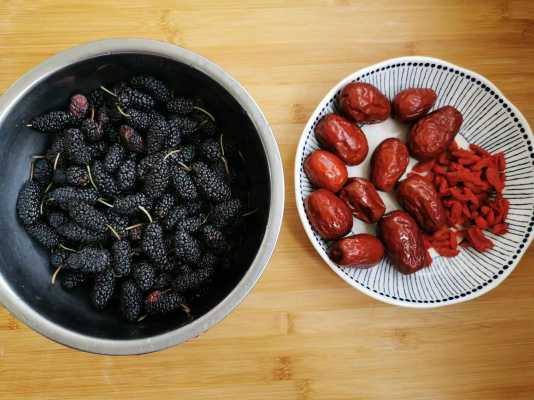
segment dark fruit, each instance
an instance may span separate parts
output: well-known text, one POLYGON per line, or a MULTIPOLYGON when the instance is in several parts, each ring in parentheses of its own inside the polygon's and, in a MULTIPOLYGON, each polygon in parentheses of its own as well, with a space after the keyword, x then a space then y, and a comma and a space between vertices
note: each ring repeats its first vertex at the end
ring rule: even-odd
POLYGON ((164 314, 179 310, 185 305, 185 299, 179 294, 173 291, 161 291, 157 290, 150 293, 145 301, 145 308, 148 314, 164 314))
POLYGON ((154 285, 156 275, 155 270, 148 262, 142 262, 135 265, 133 269, 133 278, 138 287, 143 291, 147 291, 151 289, 154 285))
POLYGON ((193 100, 188 98, 180 97, 176 97, 167 102, 166 108, 169 113, 183 115, 191 113, 194 109, 195 104, 193 100))
POLYGON ((103 166, 108 173, 112 173, 116 171, 122 163, 126 156, 126 151, 119 143, 115 143, 110 146, 106 155, 104 159, 103 166))
POLYGON ((109 268, 100 273, 96 274, 93 288, 91 294, 91 300, 93 305, 96 309, 101 310, 108 306, 112 298, 114 290, 115 282, 114 272, 109 268))
POLYGON ((156 101, 164 103, 168 101, 171 96, 170 92, 167 88, 164 83, 158 80, 152 76, 135 76, 129 81, 132 87, 143 90, 152 96, 156 101))
POLYGON ((106 217, 102 212, 98 210, 93 206, 86 203, 73 203, 75 202, 69 204, 68 209, 69 215, 72 219, 76 223, 81 226, 94 231, 102 233, 106 232, 108 229, 108 221, 106 217))
POLYGON ((135 193, 137 194, 128 195, 123 197, 117 198, 112 208, 113 212, 124 215, 129 215, 134 213, 138 211, 140 206, 144 207, 148 206, 149 202, 146 197, 143 193, 135 193))
POLYGON ((105 234, 95 232, 80 226, 74 222, 70 221, 62 225, 57 228, 57 233, 64 238, 69 242, 93 243, 105 240, 106 236, 105 234))
POLYGON ((78 129, 70 128, 65 133, 65 151, 67 156, 69 160, 76 164, 80 165, 84 165, 88 164, 91 160, 92 156, 89 147, 85 144, 84 139, 82 132, 78 129))
POLYGON ((71 254, 66 261, 66 266, 68 269, 77 270, 86 273, 99 273, 110 267, 111 263, 111 256, 108 250, 94 247, 88 246, 76 253, 71 254))
POLYGON ((138 153, 145 153, 145 146, 143 137, 133 128, 127 125, 121 125, 119 132, 120 136, 123 141, 128 149, 129 150, 138 153))
POLYGON ((133 281, 127 281, 122 284, 120 296, 120 309, 123 316, 127 321, 133 322, 138 320, 141 316, 142 308, 143 306, 142 293, 133 281))
POLYGON ((214 226, 219 228, 227 226, 232 225, 238 221, 242 208, 241 201, 238 199, 231 199, 231 200, 221 203, 215 206, 209 216, 209 220, 214 226))
POLYGON ((192 177, 189 173, 184 170, 179 166, 175 167, 172 167, 171 171, 172 171, 171 175, 172 183, 176 191, 179 198, 186 202, 192 201, 198 199, 198 193, 192 177))
POLYGON ((77 94, 72 96, 70 100, 69 109, 70 114, 77 119, 81 119, 85 117, 89 107, 89 103, 87 98, 82 94, 77 94))
POLYGON ((204 196, 211 202, 219 203, 230 199, 231 195, 231 190, 224 180, 221 178, 203 162, 197 162, 192 165, 192 168, 195 182, 197 187, 204 196))
POLYGON ((121 277, 128 276, 131 271, 131 257, 130 253, 131 249, 129 242, 126 240, 114 241, 111 249, 112 257, 112 261, 113 271, 117 277, 121 277))
POLYGON ((44 186, 50 182, 53 173, 52 169, 52 165, 45 159, 36 159, 33 164, 33 172, 32 179, 40 184, 44 186))
POLYGON ((53 229, 46 225, 39 222, 37 222, 25 228, 28 234, 40 244, 45 247, 50 249, 56 247, 59 243, 59 237, 57 233, 53 229))
POLYGON ((60 204, 66 204, 72 202, 84 202, 90 204, 95 204, 99 197, 98 193, 95 189, 91 188, 84 189, 80 188, 70 187, 60 187, 53 190, 48 193, 48 197, 56 202, 60 204))
POLYGON ((159 264, 163 264, 167 263, 167 258, 166 253, 167 253, 164 242, 163 231, 160 225, 156 223, 152 223, 147 225, 144 231, 142 241, 142 248, 144 252, 154 263, 159 264))
POLYGON ((136 164, 134 160, 128 159, 120 166, 116 174, 115 181, 117 185, 118 190, 123 193, 133 190, 136 182, 136 164))
POLYGON ((102 162, 98 160, 96 160, 91 168, 94 181, 99 191, 106 197, 112 197, 116 196, 119 192, 117 185, 112 175, 106 171, 102 162))
POLYGON ((66 128, 72 125, 75 119, 72 115, 64 111, 53 111, 48 113, 40 115, 32 120, 31 123, 32 128, 45 133, 55 133, 61 131, 66 128))
POLYGON ((130 107, 141 110, 146 111, 151 110, 154 106, 154 100, 151 96, 147 94, 132 88, 126 87, 117 94, 117 100, 123 108, 130 107))
POLYGON ((188 232, 181 230, 177 230, 175 237, 175 253, 178 258, 185 263, 190 264, 196 264, 199 260, 201 256, 201 250, 199 242, 192 236, 188 232))
POLYGON ((41 189, 38 183, 33 181, 27 181, 22 187, 18 195, 16 207, 17 214, 23 225, 27 226, 35 223, 39 219, 40 213, 40 201, 41 189))

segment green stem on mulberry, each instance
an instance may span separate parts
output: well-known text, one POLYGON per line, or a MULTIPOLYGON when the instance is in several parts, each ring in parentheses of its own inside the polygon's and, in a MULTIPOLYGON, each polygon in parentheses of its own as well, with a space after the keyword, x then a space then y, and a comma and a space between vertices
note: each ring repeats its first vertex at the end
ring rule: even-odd
POLYGON ((242 217, 247 217, 256 213, 259 210, 256 208, 254 209, 243 214, 242 213, 242 217))
POLYGON ((103 199, 102 198, 98 198, 97 201, 102 204, 110 208, 113 208, 113 205, 107 202, 103 199))
POLYGON ((77 251, 71 248, 64 245, 65 244, 60 243, 59 246, 62 249, 66 251, 67 251, 71 252, 76 253, 77 251))
POLYGON ((90 182, 96 191, 98 188, 95 183, 93 179, 91 169, 89 164, 87 164, 86 167, 87 169, 90 182))
POLYGON ((61 270, 63 267, 61 264, 54 272, 52 275, 51 280, 51 285, 54 285, 56 280, 56 278, 58 274, 61 270))
POLYGON ((119 241, 123 239, 121 237, 118 233, 111 225, 107 224, 106 225, 106 226, 113 234, 119 241))
POLYGON ((149 212, 147 211, 145 207, 141 206, 138 206, 139 209, 147 216, 150 223, 153 223, 153 219, 149 212))
POLYGON ((179 161, 176 163, 181 166, 185 171, 190 172, 193 170, 190 167, 183 163, 179 161))
POLYGON ((94 121, 95 112, 95 108, 93 107, 91 107, 91 118, 90 116, 91 121, 94 121))
POLYGON ((26 124, 25 126, 27 127, 31 127, 30 128, 34 126, 31 124, 26 124))
POLYGON ((139 224, 132 225, 125 228, 126 232, 127 231, 138 228, 139 227, 141 227, 145 224, 141 223, 137 223, 139 224))
POLYGON ((33 155, 31 158, 35 160, 36 159, 43 159, 47 157, 46 155, 33 155))
POLYGON ((131 116, 128 114, 123 110, 122 109, 117 103, 116 106, 116 107, 119 113, 123 116, 127 118, 128 118, 131 116))
POLYGON ((61 152, 58 152, 54 160, 53 167, 53 171, 56 171, 58 163, 60 158, 61 152))
POLYGON ((144 320, 148 315, 149 314, 144 314, 143 316, 139 317, 140 318, 136 321, 139 322, 140 322, 144 320))
POLYGON ((214 122, 216 121, 214 116, 209 112, 203 108, 198 106, 195 106, 192 108, 203 113, 206 115, 214 122))
POLYGON ((180 305, 181 309, 185 312, 189 319, 190 317, 191 319, 191 309, 185 304, 181 303, 180 305))
POLYGON ((48 193, 51 188, 52 188, 53 184, 53 182, 50 182, 47 186, 44 191, 44 194, 48 193))
POLYGON ((176 149, 174 150, 173 150, 168 153, 164 156, 163 161, 166 161, 167 158, 174 154, 180 153, 181 151, 181 149, 176 149))
POLYGON ((34 160, 30 161, 30 167, 29 180, 33 180, 34 170, 34 161, 32 161, 34 160))
POLYGON ((100 88, 100 89, 109 94, 115 97, 117 97, 117 95, 113 92, 105 87, 101 85, 100 88))
POLYGON ((242 152, 240 151, 242 150, 238 150, 238 154, 240 158, 245 165, 246 161, 246 160, 242 152))

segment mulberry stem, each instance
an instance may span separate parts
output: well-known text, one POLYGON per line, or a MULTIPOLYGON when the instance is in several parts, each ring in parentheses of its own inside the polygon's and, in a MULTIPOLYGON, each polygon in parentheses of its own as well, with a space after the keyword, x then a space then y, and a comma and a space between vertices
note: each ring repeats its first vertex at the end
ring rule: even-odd
POLYGON ((176 163, 182 167, 182 168, 188 172, 191 172, 192 169, 185 164, 179 161, 176 163))
POLYGON ((153 220, 150 214, 146 209, 146 208, 142 206, 138 206, 139 209, 146 214, 150 223, 153 223, 153 220))
POLYGON ((117 104, 116 105, 117 109, 121 115, 122 115, 127 118, 131 117, 130 116, 130 115, 123 111, 121 107, 117 104))
POLYGON ((242 213, 242 217, 246 217, 254 214, 259 210, 256 208, 254 209, 243 214, 242 213))
POLYGON ((59 160, 61 153, 62 152, 58 152, 54 160, 53 166, 53 170, 56 171, 59 160))
POLYGON ((98 190, 98 188, 95 183, 92 176, 91 169, 89 164, 86 165, 86 166, 88 173, 89 179, 93 187, 97 190, 98 190))
POLYGON ((174 150, 173 150, 168 153, 164 156, 163 161, 164 161, 169 157, 174 154, 180 153, 181 151, 181 149, 176 149, 174 150))
POLYGON ((117 97, 117 95, 113 92, 105 87, 101 85, 100 88, 100 89, 109 94, 115 97, 117 97))
POLYGON ((64 245, 61 243, 60 242, 59 246, 61 249, 71 252, 76 253, 77 251, 64 245))
POLYGON ((137 223, 139 224, 132 225, 125 228, 126 232, 127 231, 138 228, 139 227, 141 227, 145 224, 141 223, 137 223))
POLYGON ((54 285, 56 280, 56 278, 58 274, 61 270, 64 267, 60 265, 54 272, 51 278, 51 285, 54 285))
POLYGON ((112 205, 104 200, 105 199, 100 198, 98 199, 97 200, 97 201, 106 206, 110 208, 113 208, 113 205, 112 205))
POLYGON ((121 237, 118 233, 111 225, 107 224, 106 225, 106 226, 113 234, 119 241, 123 239, 121 237))
POLYGON ((192 108, 203 113, 206 115, 214 122, 216 121, 214 116, 209 112, 203 108, 198 106, 195 106, 192 108))

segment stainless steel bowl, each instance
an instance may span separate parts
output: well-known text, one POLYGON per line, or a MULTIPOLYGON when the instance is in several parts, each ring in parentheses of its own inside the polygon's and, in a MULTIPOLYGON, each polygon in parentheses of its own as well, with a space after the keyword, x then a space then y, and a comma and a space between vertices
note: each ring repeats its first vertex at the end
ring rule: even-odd
POLYGON ((172 346, 197 336, 229 314, 248 294, 264 270, 274 249, 281 225, 284 201, 284 181, 280 154, 272 132, 261 110, 244 88, 219 66, 190 51, 158 41, 135 39, 114 39, 90 43, 63 52, 45 61, 20 78, 0 99, 0 167, 2 171, 0 197, 3 207, 0 219, 2 238, 0 245, 0 302, 20 320, 38 332, 64 345, 90 352, 121 355, 151 352, 172 346), (106 81, 116 81, 133 73, 150 73, 173 83, 175 90, 193 92, 205 99, 209 109, 215 112, 226 136, 239 138, 247 163, 247 171, 252 183, 251 198, 259 210, 248 223, 247 241, 239 250, 238 265, 197 308, 196 319, 184 325, 181 321, 168 318, 132 324, 118 320, 112 312, 97 313, 88 304, 87 293, 68 293, 57 284, 51 287, 47 253, 30 240, 16 219, 15 204, 18 191, 28 175, 30 156, 43 151, 49 138, 25 127, 25 123, 40 112, 64 107, 69 96, 77 91, 86 91, 106 81))

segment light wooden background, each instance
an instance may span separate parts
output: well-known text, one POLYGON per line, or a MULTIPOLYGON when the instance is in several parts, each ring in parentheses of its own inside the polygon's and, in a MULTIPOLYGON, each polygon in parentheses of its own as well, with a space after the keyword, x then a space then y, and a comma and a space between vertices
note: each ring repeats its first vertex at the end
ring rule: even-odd
POLYGON ((163 399, 437 399, 534 399, 534 249, 530 250, 508 280, 489 294, 469 303, 427 311, 407 310, 379 303, 344 284, 315 254, 300 225, 293 199, 293 164, 295 147, 306 119, 327 90, 342 77, 362 67, 392 57, 417 54, 440 57, 483 74, 495 83, 533 124, 534 118, 534 1, 381 1, 319 0, 211 1, 0 0, 0 93, 28 69, 62 49, 96 39, 133 36, 158 39, 184 46, 217 62, 244 84, 265 112, 275 132, 284 160, 287 200, 283 227, 275 254, 256 288, 235 312, 200 338, 166 351, 137 357, 111 357, 92 355, 65 348, 38 335, 0 308, 0 399, 158 398, 163 399))

